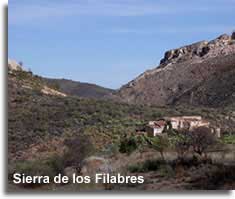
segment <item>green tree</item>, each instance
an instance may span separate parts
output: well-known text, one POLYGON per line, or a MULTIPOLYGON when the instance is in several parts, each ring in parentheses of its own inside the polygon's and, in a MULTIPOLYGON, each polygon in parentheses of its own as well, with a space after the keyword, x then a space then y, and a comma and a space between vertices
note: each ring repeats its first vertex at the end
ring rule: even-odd
POLYGON ((167 137, 163 136, 158 136, 153 138, 145 137, 145 139, 147 144, 152 148, 160 153, 161 157, 162 160, 165 161, 164 153, 165 149, 169 147, 169 141, 167 137))

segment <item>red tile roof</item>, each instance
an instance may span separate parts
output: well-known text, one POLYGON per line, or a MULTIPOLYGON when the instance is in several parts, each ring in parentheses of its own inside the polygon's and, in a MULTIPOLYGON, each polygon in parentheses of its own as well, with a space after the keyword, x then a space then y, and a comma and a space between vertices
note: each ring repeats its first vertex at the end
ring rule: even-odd
POLYGON ((149 126, 156 128, 161 128, 165 126, 166 125, 166 121, 162 120, 158 120, 160 121, 153 121, 153 122, 152 126, 151 123, 149 126))

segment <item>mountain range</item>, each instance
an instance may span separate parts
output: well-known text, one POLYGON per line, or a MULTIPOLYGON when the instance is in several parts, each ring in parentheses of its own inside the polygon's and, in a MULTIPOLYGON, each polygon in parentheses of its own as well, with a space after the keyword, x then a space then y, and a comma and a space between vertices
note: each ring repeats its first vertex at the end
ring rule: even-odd
MULTIPOLYGON (((210 41, 202 41, 189 45, 167 51, 157 67, 146 71, 133 80, 116 90, 106 88, 93 84, 64 79, 54 79, 36 76, 47 86, 67 95, 78 96, 83 98, 104 99, 111 99, 127 103, 136 104, 154 105, 161 106, 188 105, 192 106, 221 107, 230 105, 234 103, 235 99, 235 32, 230 35, 224 34, 210 41)), ((10 60, 8 62, 12 69, 17 70, 22 67, 17 62, 10 60)))

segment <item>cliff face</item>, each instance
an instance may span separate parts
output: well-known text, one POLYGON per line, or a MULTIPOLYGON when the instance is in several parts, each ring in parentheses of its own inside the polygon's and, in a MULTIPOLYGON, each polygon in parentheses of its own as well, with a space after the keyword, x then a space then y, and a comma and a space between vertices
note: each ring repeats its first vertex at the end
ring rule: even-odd
POLYGON ((234 33, 230 36, 225 34, 209 42, 205 41, 198 42, 193 44, 176 49, 170 50, 166 52, 164 58, 160 61, 160 65, 152 70, 148 70, 132 81, 125 85, 119 90, 118 95, 125 101, 131 103, 138 103, 160 105, 169 105, 186 103, 187 104, 212 106, 225 104, 234 98, 235 88, 235 78, 232 78, 235 70, 235 37, 234 33))

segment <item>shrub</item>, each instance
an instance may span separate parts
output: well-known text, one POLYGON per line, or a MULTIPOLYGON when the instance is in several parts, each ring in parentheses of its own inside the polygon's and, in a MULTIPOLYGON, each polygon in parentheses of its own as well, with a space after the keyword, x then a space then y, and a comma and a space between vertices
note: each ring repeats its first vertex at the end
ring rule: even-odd
POLYGON ((161 161, 155 160, 148 160, 144 162, 143 166, 143 170, 148 171, 155 171, 159 169, 159 166, 163 163, 161 161))
POLYGON ((156 171, 163 165, 166 165, 164 164, 166 163, 161 160, 147 160, 143 163, 141 163, 134 165, 132 165, 128 167, 128 170, 133 173, 137 172, 141 172, 156 171))
POLYGON ((208 148, 216 143, 216 141, 215 137, 211 132, 209 128, 205 127, 199 127, 191 131, 190 130, 188 137, 189 135, 189 140, 190 144, 192 147, 194 152, 200 155, 202 155, 208 148))
POLYGON ((180 137, 179 138, 176 144, 176 149, 181 159, 182 158, 183 158, 186 153, 191 149, 192 149, 194 153, 198 154, 201 156, 205 153, 208 148, 216 143, 216 141, 215 137, 211 132, 209 128, 205 127, 199 127, 192 130, 192 131, 185 129, 186 130, 181 130, 178 135, 180 137))
POLYGON ((83 160, 87 157, 92 153, 94 149, 92 144, 90 141, 89 137, 84 134, 85 133, 80 132, 76 137, 71 138, 64 141, 64 143, 67 148, 67 150, 64 156, 65 165, 68 166, 72 166, 76 169, 78 173, 81 171, 82 167, 83 160))
POLYGON ((111 156, 116 156, 114 155, 118 154, 119 150, 119 148, 118 144, 114 143, 109 145, 102 151, 103 156, 104 155, 111 156))
POLYGON ((225 135, 224 137, 223 135, 222 141, 223 143, 228 144, 235 144, 235 135, 225 135))
POLYGON ((168 138, 164 136, 159 136, 151 138, 145 137, 146 142, 148 145, 150 147, 159 152, 163 161, 165 160, 164 153, 165 149, 168 148, 170 143, 169 142, 168 138))
MULTIPOLYGON (((10 177, 10 179, 12 179, 12 175, 15 173, 25 174, 25 176, 48 176, 51 178, 60 173, 63 173, 64 166, 63 161, 61 157, 57 155, 53 155, 45 159, 29 160, 16 163, 15 168, 11 171, 15 170, 13 171, 15 172, 9 173, 10 177)), ((26 186, 35 186, 35 184, 29 184, 26 186)))
POLYGON ((45 164, 47 165, 51 168, 52 168, 55 173, 58 174, 60 173, 63 174, 65 163, 64 165, 64 161, 63 157, 60 156, 56 154, 53 155, 49 158, 45 160, 45 164))
POLYGON ((143 169, 142 165, 140 164, 135 164, 137 165, 132 165, 128 167, 128 170, 132 173, 144 172, 143 169))
POLYGON ((169 165, 167 164, 162 164, 164 165, 160 165, 159 169, 159 173, 163 176, 166 177, 170 177, 168 178, 173 177, 175 176, 175 172, 173 168, 169 165))
POLYGON ((183 129, 179 131, 176 136, 174 140, 175 144, 175 147, 178 154, 178 157, 181 159, 183 159, 188 151, 189 151, 191 144, 189 133, 190 132, 186 129, 183 129))
POLYGON ((137 139, 133 136, 129 137, 128 138, 126 134, 122 139, 120 143, 119 151, 122 153, 127 153, 129 154, 136 150, 138 147, 137 139))

